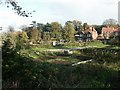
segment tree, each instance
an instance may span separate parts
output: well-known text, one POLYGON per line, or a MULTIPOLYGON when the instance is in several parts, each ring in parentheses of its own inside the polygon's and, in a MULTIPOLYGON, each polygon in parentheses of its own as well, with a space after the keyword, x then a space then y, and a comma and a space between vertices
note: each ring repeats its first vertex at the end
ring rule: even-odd
POLYGON ((37 28, 38 30, 42 30, 42 32, 44 28, 44 24, 40 23, 37 23, 37 28))
POLYGON ((113 19, 106 19, 103 23, 103 25, 111 27, 115 27, 118 26, 117 20, 113 19))
POLYGON ((75 32, 74 25, 72 23, 68 22, 66 22, 66 23, 63 30, 63 38, 67 41, 69 42, 74 40, 74 36, 75 32))
POLYGON ((28 27, 25 25, 23 25, 19 28, 23 31, 27 31, 28 27))
POLYGON ((83 24, 83 29, 85 30, 90 26, 86 23, 83 24))
POLYGON ((42 36, 43 40, 47 42, 48 41, 50 41, 50 33, 48 32, 43 32, 43 38, 42 36))
POLYGON ((13 26, 8 26, 8 32, 14 32, 15 31, 13 26))
POLYGON ((35 28, 33 29, 37 28, 37 22, 36 21, 32 21, 32 23, 30 24, 32 28, 35 28))
POLYGON ((51 29, 51 24, 50 23, 46 23, 48 24, 44 25, 43 32, 51 32, 52 28, 51 29))
POLYGON ((39 31, 36 27, 36 29, 32 29, 31 34, 31 36, 32 42, 36 43, 39 39, 40 38, 39 35, 39 31))
POLYGON ((19 16, 28 17, 33 17, 30 15, 34 12, 36 11, 34 10, 31 12, 29 12, 21 9, 23 8, 19 6, 17 1, 13 0, 8 0, 2 1, 0 0, 0 4, 5 3, 7 6, 8 9, 10 4, 13 8, 11 9, 15 11, 15 14, 16 12, 19 16))
POLYGON ((100 33, 101 35, 102 27, 104 26, 100 25, 93 25, 93 26, 99 35, 100 33))
POLYGON ((82 31, 83 29, 82 22, 77 20, 73 20, 72 22, 74 26, 74 29, 78 32, 82 31))
POLYGON ((117 35, 114 33, 113 32, 110 36, 111 43, 112 45, 116 45, 120 46, 120 35, 119 34, 117 35))
POLYGON ((62 37, 62 28, 61 24, 60 24, 57 22, 52 22, 51 25, 51 30, 52 28, 51 32, 52 30, 51 34, 52 38, 56 38, 56 40, 60 40, 62 37))
POLYGON ((27 43, 28 39, 27 33, 23 31, 21 33, 21 38, 23 39, 24 43, 27 43))

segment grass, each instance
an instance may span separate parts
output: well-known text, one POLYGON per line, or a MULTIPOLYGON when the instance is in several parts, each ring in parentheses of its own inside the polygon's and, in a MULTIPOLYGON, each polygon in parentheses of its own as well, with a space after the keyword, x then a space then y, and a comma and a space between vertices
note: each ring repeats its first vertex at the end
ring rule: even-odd
POLYGON ((54 47, 50 45, 45 46, 47 45, 42 45, 41 47, 41 45, 37 47, 32 47, 33 50, 38 51, 43 51, 49 49, 64 49, 75 48, 84 47, 88 47, 93 48, 91 47, 95 48, 93 47, 98 48, 106 48, 110 47, 112 50, 112 48, 115 49, 120 49, 120 47, 118 46, 111 46, 107 44, 103 44, 102 41, 91 41, 93 42, 79 43, 78 42, 72 43, 67 43, 63 46, 56 46, 54 47))
POLYGON ((87 41, 86 46, 95 46, 97 48, 104 48, 108 46, 109 46, 111 45, 103 44, 102 41, 91 41, 93 42, 88 42, 87 41))
MULTIPOLYGON (((31 58, 22 57, 15 53, 14 55, 9 53, 7 53, 5 52, 3 59, 3 87, 6 88, 13 86, 14 86, 14 83, 13 82, 17 83, 19 89, 20 88, 28 88, 28 86, 31 88, 57 88, 111 88, 109 87, 113 88, 115 87, 119 88, 120 83, 119 78, 120 64, 119 59, 120 61, 119 55, 119 51, 117 54, 110 52, 106 53, 102 53, 102 51, 104 51, 104 49, 100 49, 96 48, 97 49, 91 48, 85 49, 80 51, 76 51, 72 54, 71 55, 67 55, 61 52, 43 52, 36 53, 36 50, 38 50, 37 52, 39 51, 39 47, 38 49, 31 49, 23 51, 22 53, 30 54, 31 58), (93 58, 94 60, 93 62, 77 65, 73 67, 72 68, 71 63, 74 63, 83 60, 91 59, 89 58, 93 58)), ((24 55, 27 56, 29 55, 24 55)))

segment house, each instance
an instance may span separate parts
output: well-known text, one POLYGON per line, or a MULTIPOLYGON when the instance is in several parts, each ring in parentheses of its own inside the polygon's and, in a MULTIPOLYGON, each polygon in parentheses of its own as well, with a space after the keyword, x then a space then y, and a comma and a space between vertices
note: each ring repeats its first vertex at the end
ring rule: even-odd
POLYGON ((84 40, 84 32, 82 31, 78 33, 75 35, 75 37, 76 41, 83 42, 84 40))
POLYGON ((90 27, 84 31, 85 36, 85 40, 88 41, 96 40, 98 36, 98 34, 96 30, 92 27, 90 27))
POLYGON ((102 35, 104 39, 109 39, 110 35, 115 31, 116 31, 116 29, 112 27, 103 27, 102 30, 102 35))
POLYGON ((110 36, 116 31, 118 30, 113 27, 103 27, 102 30, 102 34, 101 32, 102 37, 102 41, 105 43, 109 43, 110 41, 110 36))
POLYGON ((80 42, 86 41, 84 42, 96 40, 98 36, 98 34, 96 30, 92 27, 87 28, 85 31, 82 31, 75 35, 75 39, 80 42))
POLYGON ((99 34, 97 38, 97 40, 101 40, 102 41, 104 39, 102 35, 103 34, 99 34))

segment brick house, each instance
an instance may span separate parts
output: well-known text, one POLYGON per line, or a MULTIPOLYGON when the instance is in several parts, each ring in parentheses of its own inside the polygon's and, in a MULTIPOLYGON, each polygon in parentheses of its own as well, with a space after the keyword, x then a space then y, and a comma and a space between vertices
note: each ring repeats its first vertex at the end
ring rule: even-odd
POLYGON ((76 35, 75 34, 75 39, 76 37, 77 41, 81 42, 86 41, 84 42, 96 40, 98 36, 98 34, 96 30, 92 27, 90 27, 84 31, 82 31, 76 35))
POLYGON ((84 31, 85 36, 85 40, 88 41, 96 40, 98 36, 98 34, 96 30, 92 27, 90 27, 84 31))
POLYGON ((102 41, 105 43, 109 43, 110 41, 110 36, 116 31, 118 30, 113 27, 103 27, 102 30, 101 34, 102 36, 102 41))
POLYGON ((116 31, 116 29, 112 27, 103 27, 102 29, 102 33, 103 39, 109 39, 110 35, 115 31, 116 31))
POLYGON ((84 40, 84 32, 82 31, 78 33, 75 35, 75 37, 76 41, 83 42, 84 40))

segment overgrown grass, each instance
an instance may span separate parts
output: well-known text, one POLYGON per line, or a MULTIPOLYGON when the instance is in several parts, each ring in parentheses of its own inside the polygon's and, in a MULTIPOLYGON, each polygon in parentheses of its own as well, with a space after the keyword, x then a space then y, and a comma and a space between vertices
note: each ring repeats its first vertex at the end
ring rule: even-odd
POLYGON ((83 88, 119 88, 120 83, 119 78, 120 80, 120 59, 119 54, 120 56, 120 51, 119 49, 103 48, 89 48, 78 51, 75 51, 73 54, 67 55, 62 52, 48 52, 38 51, 40 50, 39 48, 41 47, 39 47, 35 49, 24 50, 20 52, 22 54, 19 54, 15 51, 11 49, 3 52, 3 66, 2 64, 3 70, 3 88, 34 88, 83 88), (72 66, 71 64, 79 61, 91 59, 92 57, 93 61, 88 63, 72 66))
POLYGON ((120 56, 120 50, 118 49, 114 49, 108 48, 104 49, 106 48, 101 48, 97 49, 99 48, 92 48, 94 49, 87 48, 89 49, 85 49, 81 50, 81 52, 83 55, 92 56, 93 60, 94 58, 95 63, 98 63, 107 67, 110 67, 112 69, 118 69, 118 67, 120 71, 120 59, 119 54, 120 56))
POLYGON ((15 62, 3 62, 3 82, 3 86, 4 88, 8 88, 16 86, 17 88, 42 88, 40 87, 45 88, 104 88, 115 87, 119 87, 120 82, 116 80, 118 80, 118 72, 110 69, 99 64, 93 64, 91 63, 78 65, 74 67, 70 66, 67 66, 63 64, 59 64, 44 62, 36 62, 24 57, 19 58, 17 57, 18 58, 11 60, 15 62), (16 85, 17 83, 17 86, 16 85))
POLYGON ((109 46, 111 45, 103 44, 102 41, 93 41, 91 42, 86 42, 86 46, 96 46, 96 48, 104 48, 108 46, 109 46))

